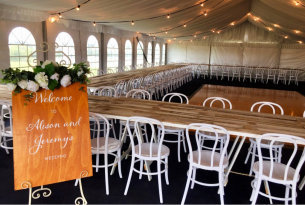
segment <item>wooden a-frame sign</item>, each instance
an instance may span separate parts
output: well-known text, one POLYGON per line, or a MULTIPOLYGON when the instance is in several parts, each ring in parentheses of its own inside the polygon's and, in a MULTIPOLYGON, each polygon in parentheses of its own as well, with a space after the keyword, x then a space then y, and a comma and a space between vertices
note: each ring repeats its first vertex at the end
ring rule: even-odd
POLYGON ((71 180, 80 178, 83 171, 88 173, 88 176, 92 176, 92 163, 88 105, 87 86, 79 83, 75 83, 65 88, 62 87, 53 91, 42 89, 34 94, 29 102, 25 100, 25 95, 30 93, 30 91, 22 90, 22 92, 17 94, 13 94, 12 100, 13 118, 13 130, 14 178, 15 190, 22 189, 23 182, 30 182, 32 188, 33 187, 71 180))

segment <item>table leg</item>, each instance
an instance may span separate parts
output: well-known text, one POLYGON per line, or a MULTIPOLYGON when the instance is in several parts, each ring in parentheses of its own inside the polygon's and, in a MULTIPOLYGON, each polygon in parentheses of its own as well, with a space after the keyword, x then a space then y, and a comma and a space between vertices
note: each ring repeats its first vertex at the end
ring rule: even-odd
POLYGON ((240 151, 243 145, 246 138, 244 135, 241 139, 240 143, 239 144, 231 162, 229 165, 229 166, 225 175, 224 186, 226 186, 228 182, 228 177, 233 166, 240 151))
POLYGON ((233 152, 238 141, 240 137, 241 136, 236 136, 236 137, 230 151, 228 157, 228 159, 230 159, 233 152))

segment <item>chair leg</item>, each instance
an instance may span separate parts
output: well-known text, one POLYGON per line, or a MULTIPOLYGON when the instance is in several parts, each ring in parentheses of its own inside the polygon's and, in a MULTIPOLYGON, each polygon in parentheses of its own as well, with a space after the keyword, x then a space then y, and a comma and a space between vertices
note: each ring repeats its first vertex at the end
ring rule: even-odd
POLYGON ((219 189, 220 201, 222 205, 224 205, 224 183, 223 185, 224 179, 223 172, 221 169, 219 172, 219 189))
POLYGON ((195 168, 193 168, 192 176, 192 180, 191 189, 193 189, 195 184, 196 174, 197 169, 195 168))
POLYGON ((178 145, 177 152, 178 158, 178 162, 181 162, 180 156, 180 152, 181 140, 181 132, 178 132, 178 145))
POLYGON ((295 181, 292 185, 292 204, 295 205, 296 205, 296 183, 295 181))
POLYGON ((267 196, 268 195, 269 195, 269 200, 270 204, 273 204, 272 198, 270 196, 272 196, 270 190, 268 182, 265 180, 264 183, 265 188, 267 196))
POLYGON ((159 195, 160 203, 163 203, 162 187, 161 176, 161 161, 160 158, 157 162, 158 179, 159 195))
POLYGON ((257 179, 256 183, 254 183, 253 192, 251 197, 252 203, 252 205, 255 205, 257 200, 261 184, 262 180, 261 179, 257 179))
POLYGON ((121 149, 119 149, 117 153, 118 163, 118 170, 120 178, 122 178, 121 163, 121 149))
POLYGON ((135 158, 133 155, 132 158, 130 169, 128 178, 124 193, 124 195, 128 195, 127 194, 129 187, 133 171, 134 168, 135 158))
POLYGON ((189 187, 192 174, 192 169, 193 171, 191 164, 188 171, 188 175, 186 184, 183 196, 181 203, 181 205, 184 205, 186 198, 189 187))
POLYGON ((165 176, 166 184, 169 185, 168 171, 168 157, 166 157, 165 160, 165 176))
POLYGON ((112 124, 111 128, 113 133, 114 138, 116 138, 117 139, 115 130, 114 125, 114 121, 115 120, 111 119, 111 126, 112 124))
POLYGON ((140 168, 139 179, 142 179, 143 165, 144 167, 143 163, 143 160, 140 160, 140 168))
POLYGON ((286 185, 285 194, 285 205, 288 205, 289 203, 289 199, 288 201, 290 190, 290 186, 288 185, 286 185))
POLYGON ((96 172, 98 172, 99 166, 99 154, 97 152, 96 157, 96 172))
POLYGON ((183 130, 182 132, 182 141, 183 139, 182 143, 183 141, 184 152, 186 153, 187 152, 186 148, 185 139, 185 135, 183 130))
POLYGON ((106 195, 109 195, 109 186, 108 171, 108 155, 106 152, 104 155, 104 160, 105 166, 104 170, 105 168, 105 181, 106 195))

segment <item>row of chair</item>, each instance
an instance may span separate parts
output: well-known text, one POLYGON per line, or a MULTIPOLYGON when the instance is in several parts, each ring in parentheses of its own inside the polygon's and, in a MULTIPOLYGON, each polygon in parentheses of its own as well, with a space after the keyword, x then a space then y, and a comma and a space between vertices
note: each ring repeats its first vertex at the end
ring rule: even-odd
POLYGON ((242 80, 243 82, 247 80, 256 82, 258 81, 267 83, 270 81, 274 83, 274 84, 278 84, 280 81, 285 84, 288 83, 288 86, 292 82, 298 85, 299 77, 302 71, 297 69, 273 68, 258 67, 250 66, 241 66, 211 65, 210 67, 207 65, 202 65, 193 65, 194 73, 197 77, 202 76, 205 78, 209 76, 211 80, 214 76, 218 81, 219 77, 222 81, 226 78, 231 81, 236 80, 240 81, 242 80))

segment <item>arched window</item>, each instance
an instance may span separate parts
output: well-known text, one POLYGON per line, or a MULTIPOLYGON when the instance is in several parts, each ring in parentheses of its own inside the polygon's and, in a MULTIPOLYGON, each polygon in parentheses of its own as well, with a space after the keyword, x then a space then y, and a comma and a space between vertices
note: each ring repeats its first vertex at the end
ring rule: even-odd
POLYGON ((88 37, 87 44, 87 60, 90 64, 90 68, 93 76, 94 76, 98 75, 99 65, 99 47, 98 40, 92 35, 88 37))
MULTIPOLYGON (((30 31, 23 27, 16 27, 10 32, 8 41, 10 56, 10 67, 15 68, 19 68, 22 70, 31 70, 31 67, 28 65, 27 58, 30 54, 36 50, 36 43, 34 38, 30 31)), ((33 64, 33 60, 37 58, 36 53, 29 59, 29 63, 33 64)))
POLYGON ((58 46, 55 51, 55 61, 59 63, 62 61, 64 61, 68 64, 69 64, 69 60, 62 54, 65 53, 70 58, 71 62, 71 67, 75 62, 75 51, 74 42, 72 38, 68 33, 64 32, 60 32, 57 36, 54 42, 58 44, 58 46), (62 51, 64 53, 62 53, 58 51, 62 51))
POLYGON ((148 47, 147 58, 148 62, 147 67, 151 67, 152 63, 152 45, 150 41, 148 44, 148 47))
POLYGON ((158 43, 157 43, 155 47, 155 66, 159 66, 160 64, 160 47, 158 43))
POLYGON ((143 51, 144 47, 142 42, 140 40, 137 45, 137 68, 143 68, 144 60, 144 55, 143 51))
POLYGON ((125 66, 124 70, 127 71, 131 70, 132 64, 132 45, 130 41, 131 40, 126 40, 125 45, 125 66))
POLYGON ((107 73, 114 73, 118 72, 119 53, 118 45, 117 41, 113 38, 110 38, 107 45, 107 73))
POLYGON ((163 44, 162 49, 162 63, 160 64, 165 65, 165 44, 163 44))

